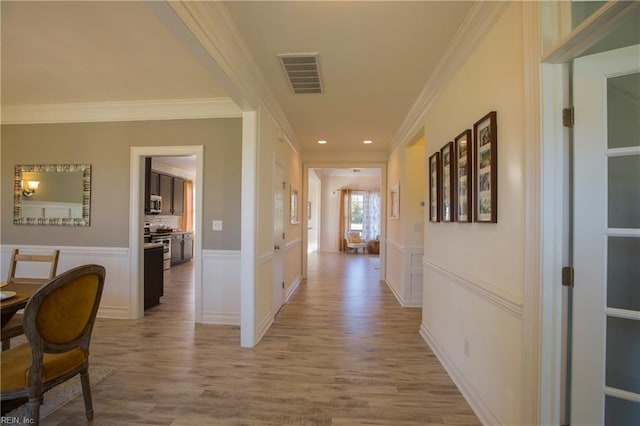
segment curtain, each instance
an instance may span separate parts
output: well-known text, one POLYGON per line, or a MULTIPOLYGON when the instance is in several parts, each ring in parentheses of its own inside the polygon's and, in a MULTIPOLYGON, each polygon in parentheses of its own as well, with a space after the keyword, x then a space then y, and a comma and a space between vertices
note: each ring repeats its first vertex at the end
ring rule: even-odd
POLYGON ((189 180, 185 180, 184 188, 183 207, 183 213, 181 223, 181 229, 184 231, 194 231, 194 206, 193 181, 189 180))
POLYGON ((345 232, 350 229, 350 220, 351 190, 347 189, 340 190, 339 209, 339 227, 338 232, 339 242, 338 246, 340 251, 345 251, 347 250, 345 238, 345 232))
POLYGON ((364 190, 364 210, 363 225, 362 238, 366 240, 366 241, 373 240, 379 237, 380 233, 380 194, 379 190, 364 190))

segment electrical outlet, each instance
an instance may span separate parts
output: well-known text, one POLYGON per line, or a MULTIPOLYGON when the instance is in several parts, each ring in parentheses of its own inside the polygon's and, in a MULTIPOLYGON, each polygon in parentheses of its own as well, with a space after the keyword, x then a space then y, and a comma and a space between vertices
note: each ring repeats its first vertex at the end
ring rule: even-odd
POLYGON ((212 230, 217 231, 222 231, 223 227, 223 222, 220 220, 213 220, 212 223, 212 230))

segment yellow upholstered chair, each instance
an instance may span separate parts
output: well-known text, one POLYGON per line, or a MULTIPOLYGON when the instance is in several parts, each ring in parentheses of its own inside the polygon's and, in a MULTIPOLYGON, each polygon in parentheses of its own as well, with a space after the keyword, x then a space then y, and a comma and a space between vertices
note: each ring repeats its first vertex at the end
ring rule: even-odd
MULTIPOLYGON (((11 259, 9 266, 9 271, 7 279, 7 283, 24 283, 36 285, 40 285, 46 283, 56 276, 57 269, 60 252, 56 249, 50 254, 28 254, 20 253, 18 249, 13 249, 11 259), (41 264, 48 264, 48 271, 47 275, 42 274, 42 276, 34 277, 33 276, 27 277, 21 274, 19 265, 25 265, 33 262, 41 264)), ((0 337, 3 351, 10 348, 10 339, 21 335, 24 333, 22 325, 22 315, 16 314, 0 332, 0 337)))
POLYGON ((346 244, 347 248, 351 249, 355 249, 357 254, 359 248, 362 248, 364 254, 366 247, 366 242, 362 239, 359 231, 346 231, 345 234, 346 244))
POLYGON ((97 265, 83 265, 60 274, 34 293, 25 307, 23 325, 28 342, 4 351, 0 360, 1 387, 0 398, 3 401, 27 397, 31 424, 39 424, 39 410, 44 392, 80 373, 87 420, 93 419, 93 412, 88 368, 89 344, 105 280, 105 267, 97 265))

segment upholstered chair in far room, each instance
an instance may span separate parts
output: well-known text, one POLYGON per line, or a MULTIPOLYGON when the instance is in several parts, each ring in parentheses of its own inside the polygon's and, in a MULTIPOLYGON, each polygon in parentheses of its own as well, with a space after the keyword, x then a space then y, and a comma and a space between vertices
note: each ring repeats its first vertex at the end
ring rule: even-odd
MULTIPOLYGON (((7 283, 11 283, 35 285, 41 285, 49 281, 56 276, 60 252, 57 248, 50 254, 30 254, 20 253, 19 249, 13 249, 11 259, 9 266, 9 271, 7 279, 7 283), (36 267, 42 264, 42 275, 34 277, 32 273, 30 276, 24 276, 21 266, 32 266, 36 267), (45 275, 44 266, 48 267, 45 275)), ((16 314, 0 332, 0 337, 3 351, 10 348, 10 339, 24 334, 22 323, 23 318, 21 314, 16 314)))
POLYGON ((362 239, 359 231, 346 231, 345 234, 346 244, 347 248, 351 249, 355 249, 357 254, 359 248, 362 248, 364 254, 366 247, 366 242, 362 239))
POLYGON ((62 273, 34 293, 25 308, 23 324, 27 342, 3 352, 0 361, 1 387, 0 398, 3 402, 18 398, 28 398, 29 423, 38 424, 40 406, 44 392, 79 374, 83 392, 87 420, 93 419, 93 413, 89 374, 89 347, 93 328, 105 281, 105 267, 97 265, 85 265, 74 268, 62 273))

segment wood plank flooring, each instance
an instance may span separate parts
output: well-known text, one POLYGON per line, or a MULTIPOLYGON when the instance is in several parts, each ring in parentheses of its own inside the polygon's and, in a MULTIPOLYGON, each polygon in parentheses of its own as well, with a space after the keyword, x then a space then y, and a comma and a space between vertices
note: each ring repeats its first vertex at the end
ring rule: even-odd
MULTIPOLYGON (((118 371, 93 388, 94 425, 388 425, 478 425, 479 421, 419 334, 421 310, 401 308, 387 286, 379 281, 378 256, 324 253, 309 255, 309 279, 302 283, 288 304, 283 307, 263 340, 253 349, 241 349, 239 327, 193 324, 193 272, 191 263, 180 265, 165 272, 165 294, 159 306, 147 311, 143 319, 133 321, 98 319, 91 346, 91 364, 115 367, 118 371)), ((76 425, 86 423, 82 398, 78 398, 44 420, 42 425, 76 425)))

